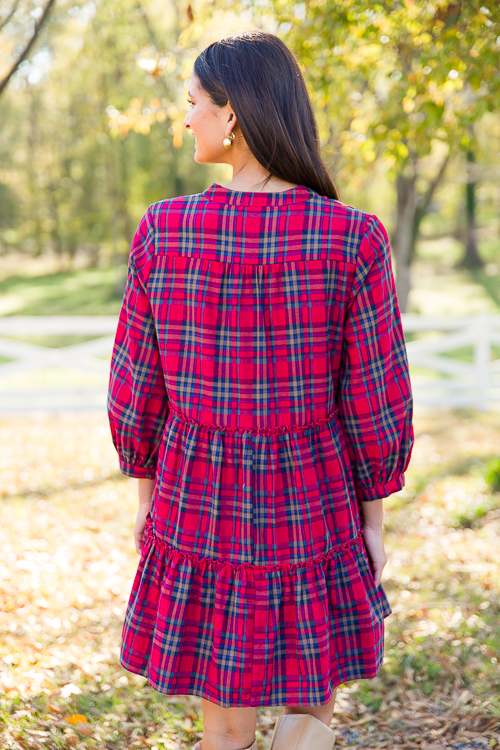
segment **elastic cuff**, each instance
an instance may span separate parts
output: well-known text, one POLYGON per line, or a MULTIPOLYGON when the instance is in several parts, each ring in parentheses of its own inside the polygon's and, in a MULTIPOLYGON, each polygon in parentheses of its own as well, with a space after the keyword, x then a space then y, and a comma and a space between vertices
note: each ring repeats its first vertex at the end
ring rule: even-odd
POLYGON ((384 498, 398 491, 404 487, 405 483, 404 473, 387 482, 373 487, 363 487, 358 485, 356 488, 356 494, 358 498, 363 501, 370 501, 384 498))
POLYGON ((146 468, 126 462, 119 456, 120 471, 123 475, 134 478, 145 478, 154 479, 156 472, 156 466, 152 468, 146 468))

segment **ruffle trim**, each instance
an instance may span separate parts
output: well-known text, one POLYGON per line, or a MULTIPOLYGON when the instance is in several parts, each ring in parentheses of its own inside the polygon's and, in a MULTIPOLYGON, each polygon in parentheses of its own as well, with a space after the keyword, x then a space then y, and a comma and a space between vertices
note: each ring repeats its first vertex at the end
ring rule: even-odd
POLYGON ((285 425, 269 428, 259 428, 255 427, 249 428, 244 428, 237 426, 223 426, 212 423, 198 421, 180 412, 174 408, 172 404, 169 404, 169 409, 175 416, 183 421, 192 423, 199 427, 204 427, 209 429, 213 429, 221 431, 250 433, 255 434, 272 434, 296 431, 302 431, 314 426, 330 421, 338 412, 338 408, 335 409, 326 416, 310 422, 304 425, 292 424, 285 425))
POLYGON ((336 556, 341 552, 347 552, 363 543, 362 531, 354 538, 333 548, 327 553, 317 558, 310 560, 294 563, 289 563, 270 565, 258 565, 251 563, 242 563, 238 564, 208 557, 201 556, 195 553, 190 553, 181 551, 164 541, 160 539, 153 533, 151 520, 148 515, 145 529, 144 542, 149 541, 156 546, 162 548, 170 555, 176 558, 187 560, 197 564, 212 564, 219 568, 228 566, 233 570, 246 569, 264 571, 286 571, 298 568, 305 568, 311 566, 317 566, 336 556))

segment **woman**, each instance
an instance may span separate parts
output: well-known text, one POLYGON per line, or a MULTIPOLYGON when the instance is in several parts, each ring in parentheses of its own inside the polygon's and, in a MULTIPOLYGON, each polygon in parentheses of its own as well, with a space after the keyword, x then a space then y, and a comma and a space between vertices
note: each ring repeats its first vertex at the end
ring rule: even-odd
POLYGON ((210 45, 198 56, 190 82, 190 108, 183 124, 194 136, 197 163, 229 163, 234 176, 226 186, 214 183, 203 192, 152 203, 140 221, 132 246, 127 284, 113 352, 108 405, 111 428, 123 474, 139 478, 139 507, 133 535, 141 557, 124 622, 120 663, 129 671, 143 675, 159 693, 196 695, 202 698, 204 732, 196 750, 255 750, 257 706, 284 706, 270 743, 273 750, 330 750, 336 739, 331 724, 337 687, 346 681, 376 676, 383 660, 384 619, 392 612, 380 580, 386 559, 382 535, 382 498, 402 488, 413 443, 411 387, 386 231, 377 217, 342 203, 321 157, 316 123, 303 78, 293 54, 278 37, 258 30, 237 34, 210 45))

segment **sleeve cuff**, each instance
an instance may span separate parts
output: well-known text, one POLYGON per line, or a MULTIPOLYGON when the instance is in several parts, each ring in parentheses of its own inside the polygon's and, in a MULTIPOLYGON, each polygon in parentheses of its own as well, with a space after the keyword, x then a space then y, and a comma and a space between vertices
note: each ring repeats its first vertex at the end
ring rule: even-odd
POLYGON ((384 498, 398 491, 404 487, 405 483, 404 473, 387 482, 373 487, 356 486, 356 493, 359 500, 366 501, 370 501, 384 498))
POLYGON ((156 466, 151 468, 147 468, 137 465, 132 464, 119 457, 120 472, 124 475, 129 477, 136 478, 145 478, 154 479, 156 474, 156 466))

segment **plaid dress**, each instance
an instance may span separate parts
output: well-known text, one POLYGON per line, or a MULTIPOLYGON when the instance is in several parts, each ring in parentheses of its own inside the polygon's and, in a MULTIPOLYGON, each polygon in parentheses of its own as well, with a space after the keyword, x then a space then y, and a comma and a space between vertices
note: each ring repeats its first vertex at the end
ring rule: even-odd
POLYGON ((152 203, 142 217, 133 240, 126 287, 113 350, 108 399, 109 420, 122 474, 156 480, 138 567, 123 624, 120 663, 162 693, 200 696, 223 707, 328 704, 335 688, 346 681, 377 676, 383 661, 384 620, 392 611, 382 585, 375 586, 361 530, 359 505, 401 490, 413 446, 412 399, 405 344, 395 289, 388 236, 379 218, 300 186, 278 193, 235 191, 214 183, 203 192, 152 203))

